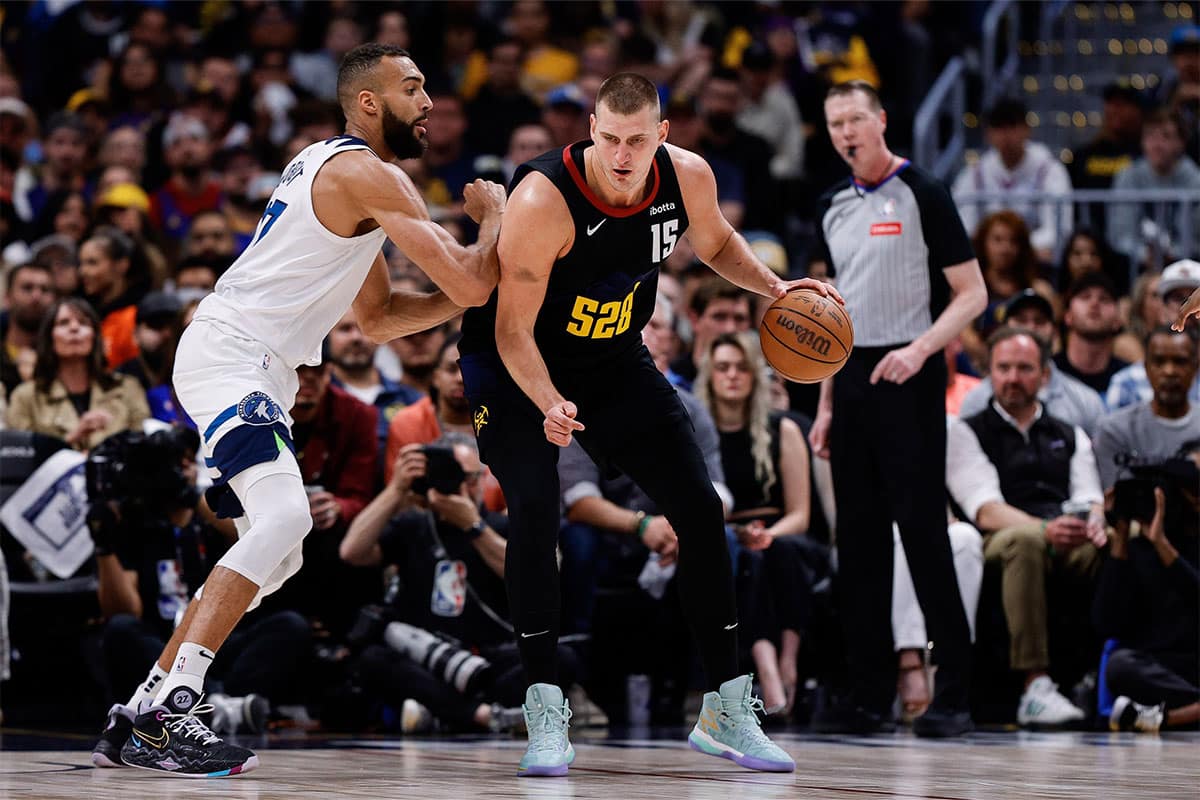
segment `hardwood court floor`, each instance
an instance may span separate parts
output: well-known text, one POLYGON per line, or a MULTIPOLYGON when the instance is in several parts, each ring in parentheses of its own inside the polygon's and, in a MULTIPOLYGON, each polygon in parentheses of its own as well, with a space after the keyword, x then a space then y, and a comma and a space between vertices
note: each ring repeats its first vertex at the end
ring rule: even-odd
MULTIPOLYGON (((0 798, 115 800, 194 798, 230 798, 234 800, 296 800, 300 798, 355 798, 421 800, 473 800, 477 798, 518 798, 522 800, 639 800, 649 798, 708 800, 927 798, 934 800, 1014 800, 1018 798, 1189 800, 1200 798, 1200 734, 1174 734, 1161 737, 1097 734, 978 733, 957 741, 927 742, 905 734, 867 739, 778 734, 777 739, 798 761, 796 774, 751 773, 724 761, 694 753, 676 740, 647 741, 576 736, 577 759, 567 778, 518 779, 513 775, 523 744, 495 738, 406 740, 356 739, 291 742, 275 740, 258 750, 262 765, 257 771, 231 779, 172 779, 133 769, 96 770, 84 750, 12 750, 31 742, 6 732, 0 744, 0 798)), ((81 739, 62 746, 88 747, 81 739)))

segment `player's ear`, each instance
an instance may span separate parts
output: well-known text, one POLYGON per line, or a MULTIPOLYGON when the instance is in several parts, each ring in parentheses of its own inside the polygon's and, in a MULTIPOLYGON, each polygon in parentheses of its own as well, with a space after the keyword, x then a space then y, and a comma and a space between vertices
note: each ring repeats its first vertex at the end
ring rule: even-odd
POLYGON ((358 97, 359 107, 371 113, 376 113, 378 110, 374 92, 364 89, 359 92, 358 97))
POLYGON ((665 119, 660 122, 658 128, 658 144, 661 145, 667 140, 669 129, 669 121, 665 119))
POLYGON ((589 114, 589 138, 594 142, 596 138, 596 125, 597 119, 595 113, 589 114))

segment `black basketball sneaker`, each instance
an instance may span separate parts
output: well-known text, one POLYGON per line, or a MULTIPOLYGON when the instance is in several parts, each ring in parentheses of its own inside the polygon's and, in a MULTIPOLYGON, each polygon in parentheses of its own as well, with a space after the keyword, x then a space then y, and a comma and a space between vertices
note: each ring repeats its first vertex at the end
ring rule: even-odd
POLYGON ((151 707, 134 719, 128 740, 120 751, 121 759, 126 765, 186 777, 225 777, 248 772, 258 766, 258 757, 250 750, 226 743, 209 729, 196 715, 211 712, 212 706, 199 704, 200 697, 188 687, 179 687, 172 692, 165 705, 151 707))
POLYGON ((92 763, 98 768, 110 768, 124 766, 120 755, 122 747, 129 738, 135 717, 135 711, 122 704, 115 704, 110 708, 106 721, 106 726, 92 752, 92 763))

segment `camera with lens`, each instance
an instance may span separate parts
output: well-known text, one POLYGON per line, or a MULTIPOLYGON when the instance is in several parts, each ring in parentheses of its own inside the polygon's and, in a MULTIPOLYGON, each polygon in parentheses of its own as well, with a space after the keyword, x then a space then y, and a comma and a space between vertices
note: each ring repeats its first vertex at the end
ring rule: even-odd
POLYGON ((199 498, 194 483, 185 472, 184 462, 194 458, 199 446, 199 435, 189 428, 172 427, 149 434, 138 431, 121 432, 106 439, 90 453, 85 468, 88 499, 93 506, 111 502, 116 504, 124 514, 142 510, 169 510, 193 506, 199 498))
POLYGON ((1119 454, 1114 459, 1115 463, 1126 470, 1132 476, 1117 481, 1114 486, 1113 516, 1118 519, 1132 519, 1147 522, 1154 517, 1156 506, 1154 488, 1162 488, 1165 494, 1167 526, 1169 530, 1174 528, 1173 522, 1188 514, 1195 515, 1191 508, 1200 485, 1200 470, 1191 458, 1179 455, 1164 459, 1140 459, 1128 454, 1119 454), (1185 496, 1184 492, 1190 494, 1192 498, 1185 496))
POLYGON ((413 480, 411 486, 413 492, 423 495, 431 488, 443 494, 452 494, 457 493, 466 476, 464 471, 455 456, 452 448, 434 445, 426 445, 421 447, 426 459, 426 474, 413 480))

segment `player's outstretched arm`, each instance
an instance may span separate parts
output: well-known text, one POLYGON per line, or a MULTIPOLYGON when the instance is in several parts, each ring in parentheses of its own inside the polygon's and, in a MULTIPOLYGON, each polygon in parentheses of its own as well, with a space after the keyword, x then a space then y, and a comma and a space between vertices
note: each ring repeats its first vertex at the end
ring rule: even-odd
POLYGON ((1193 316, 1200 316, 1200 288, 1197 288, 1186 300, 1180 310, 1176 319, 1171 326, 1173 330, 1180 331, 1184 331, 1188 319, 1193 316))
POLYGON ((669 146, 678 177, 689 221, 687 236, 698 258, 731 283, 763 296, 777 298, 796 288, 808 288, 842 302, 840 295, 830 284, 808 278, 795 281, 785 281, 776 275, 756 257, 744 238, 736 232, 720 211, 715 180, 711 168, 701 157, 689 151, 669 146))
POLYGON ((423 199, 410 178, 401 169, 368 156, 349 159, 340 156, 328 165, 340 167, 331 188, 341 197, 357 203, 363 217, 375 220, 399 249, 429 276, 454 303, 462 307, 477 306, 486 302, 496 284, 498 270, 495 249, 506 201, 504 187, 487 181, 474 181, 464 192, 466 210, 479 224, 478 240, 470 246, 460 245, 449 232, 431 220, 423 199))
POLYGON ((543 301, 554 262, 574 238, 569 210, 556 188, 541 173, 530 173, 514 190, 499 241, 500 273, 496 330, 497 349, 507 369, 517 384, 547 417, 547 439, 563 446, 569 443, 571 430, 583 429, 574 419, 574 406, 561 396, 552 381, 534 337, 534 326, 543 301))
POLYGON ((379 252, 353 304, 353 309, 360 327, 368 338, 377 344, 423 331, 436 326, 456 316, 463 310, 443 292, 422 293, 391 290, 386 260, 379 252))

